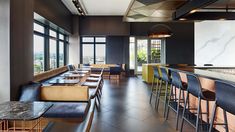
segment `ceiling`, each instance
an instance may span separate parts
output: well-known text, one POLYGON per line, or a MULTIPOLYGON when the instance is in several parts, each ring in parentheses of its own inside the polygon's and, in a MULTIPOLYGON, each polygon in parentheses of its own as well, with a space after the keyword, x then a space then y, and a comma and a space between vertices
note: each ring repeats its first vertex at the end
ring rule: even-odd
MULTIPOLYGON (((85 11, 86 15, 91 16, 106 16, 104 15, 111 16, 123 16, 128 8, 128 7, 132 0, 79 0, 79 1, 81 5, 85 11)), ((72 0, 61 0, 68 9, 70 10, 72 14, 79 14, 77 10, 73 4, 72 0)))
POLYGON ((172 14, 181 6, 187 2, 187 0, 134 0, 131 4, 129 8, 128 13, 127 11, 124 17, 124 20, 130 22, 144 22, 142 21, 146 22, 171 21, 172 19, 172 14))
MULTIPOLYGON (((78 0, 80 4, 85 12, 85 15, 90 16, 106 16, 104 15, 111 16, 124 16, 123 20, 129 22, 162 22, 182 20, 221 20, 219 19, 235 20, 235 0, 78 0)), ((73 0, 61 0, 70 11, 74 14, 79 14, 72 1, 73 0)))

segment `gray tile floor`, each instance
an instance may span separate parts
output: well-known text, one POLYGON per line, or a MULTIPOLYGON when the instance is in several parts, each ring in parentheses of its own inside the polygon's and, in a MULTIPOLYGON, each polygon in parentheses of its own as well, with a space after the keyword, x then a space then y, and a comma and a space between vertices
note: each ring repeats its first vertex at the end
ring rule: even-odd
MULTIPOLYGON (((106 80, 104 85, 100 111, 96 111, 94 117, 93 123, 92 125, 91 132, 150 132, 172 132, 176 131, 175 128, 175 113, 170 110, 169 120, 165 121, 163 117, 163 105, 161 102, 158 113, 153 107, 154 99, 151 106, 149 103, 150 86, 144 83, 140 78, 133 77, 131 78, 125 78, 118 82, 114 80, 110 81, 106 80)), ((190 132, 195 130, 186 123, 185 122, 184 131, 190 132)))

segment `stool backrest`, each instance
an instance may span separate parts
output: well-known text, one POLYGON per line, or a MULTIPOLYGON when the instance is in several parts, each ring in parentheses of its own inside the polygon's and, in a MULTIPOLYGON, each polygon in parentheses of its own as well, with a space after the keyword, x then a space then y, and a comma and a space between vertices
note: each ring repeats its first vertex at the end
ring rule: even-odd
POLYGON ((156 78, 160 78, 159 70, 157 66, 153 66, 154 75, 156 78))
POLYGON ((216 104, 226 111, 231 112, 229 113, 235 114, 235 84, 229 83, 230 82, 220 81, 216 81, 215 84, 216 92, 215 90, 216 94, 216 104))
POLYGON ((178 71, 171 69, 169 69, 171 73, 172 85, 176 86, 178 88, 182 88, 183 87, 182 84, 181 78, 179 73, 178 72, 178 71))
POLYGON ((169 77, 167 70, 165 67, 160 67, 160 68, 162 75, 162 80, 166 81, 167 82, 170 80, 169 77))
POLYGON ((196 75, 187 73, 187 79, 188 87, 187 88, 189 93, 190 93, 197 97, 202 95, 201 88, 202 90, 200 81, 196 75))

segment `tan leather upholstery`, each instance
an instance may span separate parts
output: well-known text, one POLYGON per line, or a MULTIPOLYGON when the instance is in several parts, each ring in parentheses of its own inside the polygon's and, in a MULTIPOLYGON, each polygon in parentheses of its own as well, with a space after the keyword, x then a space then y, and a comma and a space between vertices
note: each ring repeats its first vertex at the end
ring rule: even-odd
POLYGON ((38 82, 52 77, 64 72, 67 71, 67 67, 65 66, 63 67, 62 67, 51 70, 45 72, 35 75, 33 81, 38 82))
POLYGON ((89 90, 88 86, 44 86, 46 87, 42 87, 41 92, 41 100, 48 101, 88 101, 89 99, 89 90))

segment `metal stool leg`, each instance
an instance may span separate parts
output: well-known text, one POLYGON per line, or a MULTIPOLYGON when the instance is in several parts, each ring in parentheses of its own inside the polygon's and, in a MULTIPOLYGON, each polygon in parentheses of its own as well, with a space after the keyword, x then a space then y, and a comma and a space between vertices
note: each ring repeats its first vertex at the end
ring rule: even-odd
POLYGON ((153 80, 151 90, 150 100, 149 102, 151 105, 152 94, 153 96, 154 87, 155 77, 153 77, 153 80))
POLYGON ((212 132, 213 127, 214 123, 215 115, 217 110, 217 106, 216 101, 213 109, 212 117, 210 123, 210 125, 209 132, 212 132))
MULTIPOLYGON (((176 112, 176 130, 178 130, 178 126, 179 114, 180 105, 181 97, 181 92, 183 92, 180 88, 179 91, 178 102, 176 112)), ((175 90, 176 90, 176 89, 175 88, 175 90)))
POLYGON ((224 121, 226 132, 230 131, 229 130, 228 128, 227 115, 225 109, 224 111, 223 109, 224 121))
POLYGON ((168 102, 168 82, 166 82, 165 96, 164 103, 164 118, 166 115, 166 109, 168 102))
POLYGON ((201 114, 201 99, 202 98, 198 97, 198 105, 197 114, 196 127, 196 132, 199 132, 199 117, 201 114))
POLYGON ((171 83, 170 91, 169 96, 170 94, 167 107, 166 120, 168 119, 169 111, 170 102, 173 100, 172 97, 173 89, 173 85, 171 83))
POLYGON ((182 132, 184 123, 185 118, 184 120, 185 117, 184 117, 187 106, 187 104, 190 105, 188 104, 189 100, 189 92, 187 91, 186 99, 184 105, 183 113, 182 116, 182 120, 181 125, 180 132, 182 132))
POLYGON ((163 81, 161 79, 160 81, 160 85, 157 91, 157 94, 155 102, 155 109, 159 110, 158 109, 160 97, 162 86, 163 81))

